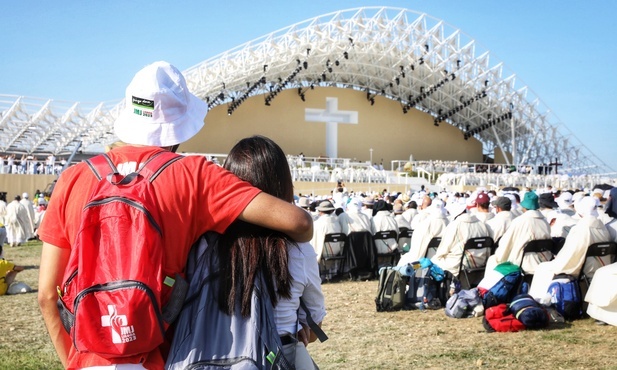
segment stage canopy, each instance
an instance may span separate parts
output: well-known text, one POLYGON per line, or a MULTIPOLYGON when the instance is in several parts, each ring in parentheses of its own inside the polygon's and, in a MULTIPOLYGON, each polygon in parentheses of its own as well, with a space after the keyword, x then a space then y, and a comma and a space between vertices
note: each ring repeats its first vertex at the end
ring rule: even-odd
MULTIPOLYGON (((366 7, 330 13, 289 26, 224 52, 184 71, 190 90, 209 104, 210 108, 225 104, 228 114, 233 114, 247 98, 261 94, 266 105, 270 104, 283 89, 295 89, 302 100, 315 87, 335 87, 366 92, 366 104, 373 104, 377 95, 400 102, 400 108, 404 113, 417 108, 433 116, 435 125, 453 125, 460 130, 461 140, 474 138, 482 142, 484 153, 492 158, 499 149, 508 154, 508 164, 540 165, 558 161, 564 165, 560 171, 576 174, 613 172, 568 130, 551 112, 538 97, 499 61, 462 31, 426 14, 400 8, 366 7)), ((99 148, 116 140, 112 132, 113 122, 124 102, 105 102, 92 106, 75 103, 15 96, 0 95, 0 153, 62 154, 99 148)))

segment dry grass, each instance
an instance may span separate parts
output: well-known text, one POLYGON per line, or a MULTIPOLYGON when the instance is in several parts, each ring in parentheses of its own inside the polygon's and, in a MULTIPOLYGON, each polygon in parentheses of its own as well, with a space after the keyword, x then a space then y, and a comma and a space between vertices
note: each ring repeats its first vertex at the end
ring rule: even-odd
MULTIPOLYGON (((442 310, 432 311, 404 311, 388 313, 376 313, 374 301, 377 285, 377 281, 330 283, 323 285, 328 313, 323 326, 330 339, 324 343, 317 342, 309 346, 309 350, 322 369, 404 369, 420 367, 426 369, 504 369, 617 369, 614 353, 617 343, 617 328, 610 326, 598 326, 589 318, 539 331, 529 331, 517 333, 485 333, 479 318, 455 319, 446 317, 442 310)), ((13 296, 0 296, 0 304, 4 335, 0 336, 0 369, 58 369, 59 365, 41 319, 36 300, 36 293, 13 296)), ((29 267, 19 275, 19 279, 36 288, 40 250, 40 243, 32 243, 24 247, 4 249, 6 258, 29 267)))

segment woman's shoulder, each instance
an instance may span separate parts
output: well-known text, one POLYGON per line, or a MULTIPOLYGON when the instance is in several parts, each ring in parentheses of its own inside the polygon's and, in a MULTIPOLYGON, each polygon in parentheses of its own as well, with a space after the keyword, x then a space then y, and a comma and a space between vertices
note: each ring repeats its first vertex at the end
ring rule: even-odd
POLYGON ((299 242, 297 243, 288 243, 287 247, 289 256, 291 257, 306 258, 310 256, 316 257, 316 253, 312 245, 308 242, 299 242))

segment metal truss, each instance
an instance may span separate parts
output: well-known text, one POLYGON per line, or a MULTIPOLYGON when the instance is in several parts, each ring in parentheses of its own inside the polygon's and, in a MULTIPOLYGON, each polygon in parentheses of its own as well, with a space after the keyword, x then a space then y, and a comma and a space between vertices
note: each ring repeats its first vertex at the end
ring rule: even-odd
MULTIPOLYGON (((275 98, 283 89, 296 89, 301 100, 315 87, 347 88, 366 92, 368 105, 374 103, 374 97, 379 95, 399 102, 404 113, 414 108, 433 115, 435 125, 450 124, 461 130, 461 139, 475 138, 483 143, 484 153, 492 157, 498 149, 513 155, 512 165, 536 165, 558 161, 564 165, 560 172, 573 174, 606 173, 613 171, 577 139, 534 94, 498 61, 466 34, 442 21, 425 14, 399 8, 365 7, 326 14, 286 27, 222 53, 184 71, 190 90, 209 104, 210 108, 226 104, 228 114, 233 114, 247 98, 262 94, 266 105, 276 104, 275 98)), ((81 140, 85 144, 113 142, 112 123, 123 102, 111 108, 101 104, 82 114, 78 104, 72 105, 63 114, 55 114, 52 100, 39 105, 36 111, 29 111, 26 99, 17 97, 8 109, 2 107, 0 151, 51 152, 70 151, 70 146, 81 140)))

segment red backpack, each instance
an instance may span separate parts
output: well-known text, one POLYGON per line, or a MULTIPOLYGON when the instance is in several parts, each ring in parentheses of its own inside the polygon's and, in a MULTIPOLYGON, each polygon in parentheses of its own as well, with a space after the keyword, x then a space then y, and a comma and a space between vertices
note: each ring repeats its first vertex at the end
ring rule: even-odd
POLYGON ((514 316, 509 310, 507 304, 502 303, 488 308, 485 311, 483 319, 483 326, 487 332, 516 332, 525 330, 525 325, 514 316))
POLYGON ((107 358, 130 356, 151 351, 163 342, 166 328, 177 317, 188 285, 180 275, 173 272, 164 271, 164 249, 161 226, 162 219, 156 202, 157 198, 152 183, 164 169, 183 157, 169 152, 160 152, 148 160, 141 169, 124 177, 120 175, 108 156, 103 154, 86 161, 99 181, 83 210, 80 227, 72 249, 62 285, 59 289, 60 298, 58 304, 65 329, 69 332, 75 347, 79 352, 91 352, 107 358))

